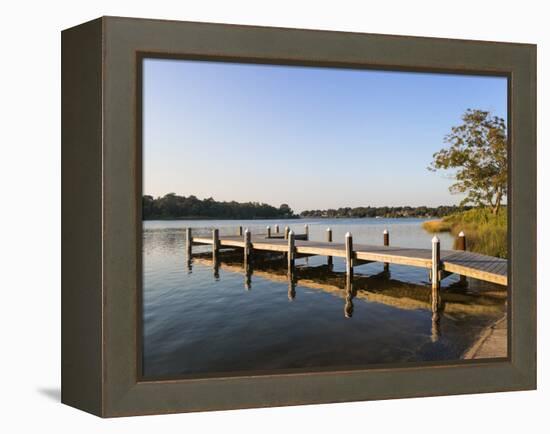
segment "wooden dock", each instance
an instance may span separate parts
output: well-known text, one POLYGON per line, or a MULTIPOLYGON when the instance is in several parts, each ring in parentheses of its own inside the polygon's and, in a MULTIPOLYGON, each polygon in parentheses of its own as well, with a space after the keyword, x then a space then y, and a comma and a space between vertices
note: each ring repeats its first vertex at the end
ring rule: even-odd
MULTIPOLYGON (((332 231, 327 230, 327 241, 310 241, 307 226, 305 234, 296 235, 287 228, 283 234, 273 233, 269 227, 266 234, 252 234, 248 231, 239 230, 237 235, 219 236, 218 230, 214 229, 212 237, 192 237, 191 228, 187 230, 187 248, 190 255, 193 245, 213 245, 213 257, 216 257, 220 248, 242 248, 245 253, 245 264, 250 263, 253 250, 285 253, 288 258, 289 272, 297 256, 326 256, 330 265, 333 257, 345 258, 346 270, 349 275, 353 275, 353 267, 366 263, 379 262, 389 265, 394 264, 424 268, 429 270, 433 293, 438 293, 440 281, 451 274, 455 274, 507 286, 507 260, 461 250, 440 250, 437 236, 432 241, 432 249, 407 248, 390 246, 387 231, 384 235, 382 245, 353 244, 351 234, 347 234, 344 242, 332 242, 332 231)), ((457 244, 465 246, 465 238, 457 244)))

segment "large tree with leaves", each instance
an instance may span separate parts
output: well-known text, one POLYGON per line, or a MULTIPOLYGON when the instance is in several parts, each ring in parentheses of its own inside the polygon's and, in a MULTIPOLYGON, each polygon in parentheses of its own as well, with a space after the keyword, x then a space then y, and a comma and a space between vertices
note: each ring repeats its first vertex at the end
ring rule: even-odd
POLYGON ((431 165, 427 168, 432 171, 439 170, 452 170, 456 181, 450 188, 451 193, 465 193, 466 197, 460 204, 464 205, 470 203, 477 206, 487 206, 491 208, 493 214, 498 214, 502 203, 507 194, 507 144, 506 127, 504 119, 494 116, 487 111, 468 109, 462 117, 463 124, 451 128, 451 133, 445 136, 444 140, 449 146, 435 153, 431 165))

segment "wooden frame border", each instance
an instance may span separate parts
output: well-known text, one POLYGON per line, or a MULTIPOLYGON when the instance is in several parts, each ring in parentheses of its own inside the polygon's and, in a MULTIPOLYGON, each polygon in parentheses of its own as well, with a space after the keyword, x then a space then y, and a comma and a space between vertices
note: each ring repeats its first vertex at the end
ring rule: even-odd
POLYGON ((536 388, 536 45, 319 31, 110 17, 105 17, 62 31, 62 402, 103 417, 161 413, 273 406, 532 389, 536 388), (145 53, 150 56, 246 61, 250 62, 497 75, 509 77, 510 184, 509 201, 509 320, 510 357, 506 360, 479 361, 438 365, 384 367, 340 372, 318 372, 156 381, 140 381, 137 349, 139 332, 141 211, 137 199, 141 193, 140 136, 137 104, 138 76, 137 60, 145 53))

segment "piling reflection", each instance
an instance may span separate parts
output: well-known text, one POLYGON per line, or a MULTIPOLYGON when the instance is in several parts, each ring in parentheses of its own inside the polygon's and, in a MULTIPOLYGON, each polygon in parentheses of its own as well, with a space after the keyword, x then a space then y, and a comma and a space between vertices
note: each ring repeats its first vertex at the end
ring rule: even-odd
POLYGON ((244 272, 244 277, 245 275, 244 282, 244 286, 247 291, 250 291, 252 287, 252 278, 253 270, 252 265, 249 261, 243 266, 244 272))
POLYGON ((353 303, 353 299, 356 295, 355 286, 353 282, 353 277, 349 276, 346 280, 345 299, 344 314, 346 318, 351 318, 353 314, 354 307, 353 303))
POLYGON ((211 265, 219 279, 219 267, 231 272, 244 274, 244 285, 247 290, 252 289, 252 273, 260 278, 288 284, 287 298, 291 301, 296 299, 296 285, 333 294, 344 299, 344 317, 352 318, 356 309, 357 300, 367 300, 406 310, 422 309, 432 311, 430 332, 432 342, 437 342, 443 335, 440 326, 442 315, 472 315, 495 314, 501 312, 504 293, 473 294, 465 290, 462 284, 450 285, 443 291, 432 291, 430 286, 399 281, 391 278, 390 269, 385 267, 377 274, 367 275, 334 270, 333 262, 308 267, 304 260, 301 265, 296 265, 294 260, 282 254, 271 253, 255 254, 253 269, 251 260, 243 261, 242 251, 228 251, 215 257, 210 252, 194 254, 188 261, 188 266, 191 267, 192 262, 211 265))
POLYGON ((288 291, 287 295, 289 300, 292 301, 295 299, 296 295, 296 284, 297 282, 296 275, 294 267, 293 269, 288 272, 287 271, 288 285, 288 291))
POLYGON ((436 342, 440 339, 441 335, 440 322, 440 315, 439 311, 434 311, 436 312, 432 312, 432 321, 431 336, 431 340, 432 342, 436 342))

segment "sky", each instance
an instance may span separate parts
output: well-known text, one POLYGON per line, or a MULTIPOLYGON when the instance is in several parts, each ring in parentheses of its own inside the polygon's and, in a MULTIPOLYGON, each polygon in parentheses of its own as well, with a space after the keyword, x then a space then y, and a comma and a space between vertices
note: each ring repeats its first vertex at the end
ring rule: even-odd
POLYGON ((453 182, 452 173, 427 171, 434 153, 446 146, 443 139, 452 127, 461 123, 461 115, 469 108, 486 110, 506 120, 507 87, 506 78, 445 74, 266 65, 163 59, 143 59, 143 193, 157 197, 171 192, 185 196, 194 195, 201 199, 211 197, 219 201, 262 202, 277 206, 286 202, 294 211, 363 206, 433 206, 458 204, 463 197, 451 194, 448 189, 453 182))

